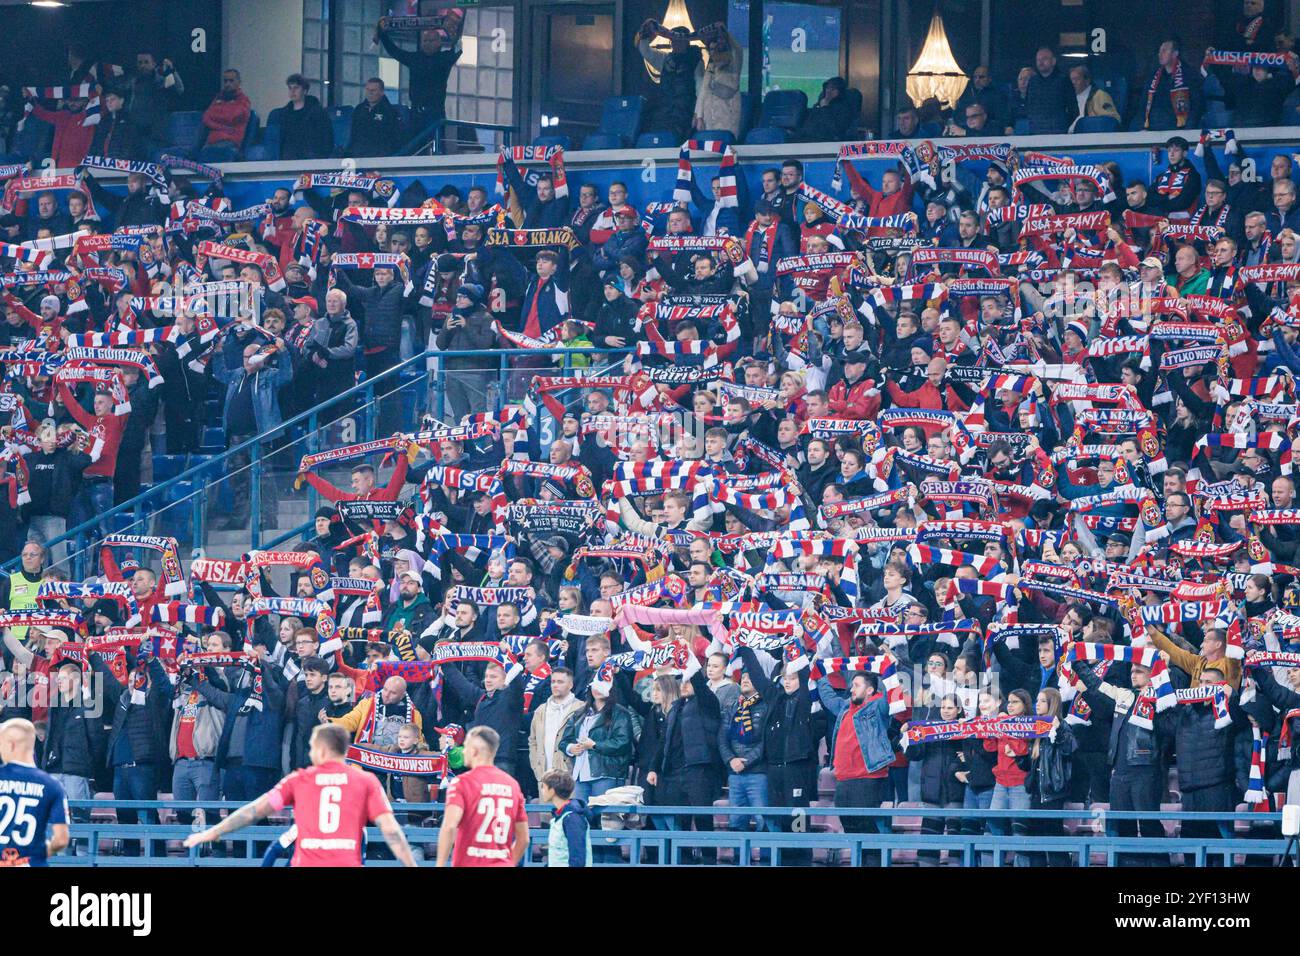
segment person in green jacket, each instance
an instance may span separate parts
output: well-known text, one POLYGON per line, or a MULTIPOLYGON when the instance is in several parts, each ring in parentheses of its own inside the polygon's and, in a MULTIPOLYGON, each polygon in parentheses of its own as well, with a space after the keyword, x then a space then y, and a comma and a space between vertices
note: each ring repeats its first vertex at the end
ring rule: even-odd
POLYGON ((542 802, 550 803, 553 808, 549 825, 547 863, 548 867, 591 867, 593 857, 589 823, 584 802, 571 797, 576 783, 569 774, 559 770, 546 773, 539 782, 539 792, 542 802))
POLYGON ((1209 270, 1201 267, 1198 254, 1194 246, 1187 244, 1179 247, 1174 257, 1175 274, 1172 278, 1172 283, 1179 296, 1205 294, 1211 277, 1209 270))

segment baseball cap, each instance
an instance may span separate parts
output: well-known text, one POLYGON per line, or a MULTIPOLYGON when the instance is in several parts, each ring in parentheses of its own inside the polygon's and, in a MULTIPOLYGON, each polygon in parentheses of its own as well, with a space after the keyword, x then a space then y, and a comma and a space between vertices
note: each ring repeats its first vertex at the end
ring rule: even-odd
POLYGON ((303 297, 293 298, 289 300, 292 305, 304 304, 310 307, 311 311, 314 313, 319 311, 319 305, 315 297, 311 296, 301 296, 303 297))
POLYGON ((463 744, 465 736, 465 730, 462 725, 453 723, 443 727, 435 727, 434 730, 440 736, 445 735, 451 737, 455 744, 463 744))
POLYGON ((1157 268, 1163 271, 1164 267, 1163 263, 1158 257, 1152 256, 1147 256, 1140 264, 1142 268, 1157 268))

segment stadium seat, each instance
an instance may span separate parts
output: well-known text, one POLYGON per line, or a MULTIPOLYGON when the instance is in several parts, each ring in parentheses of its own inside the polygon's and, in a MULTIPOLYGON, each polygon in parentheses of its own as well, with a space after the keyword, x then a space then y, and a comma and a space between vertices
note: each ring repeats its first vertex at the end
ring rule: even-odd
POLYGON ((186 455, 177 455, 154 454, 152 458, 153 470, 153 480, 155 485, 159 485, 185 471, 188 466, 186 455))
POLYGON ((22 161, 31 161, 34 166, 50 155, 53 141, 53 126, 30 115, 25 121, 23 129, 15 133, 10 147, 21 156, 22 161))
POLYGON ((1128 113, 1129 82, 1126 76, 1120 76, 1109 76, 1102 79, 1094 78, 1095 85, 1109 93, 1122 118, 1128 113))
POLYGON ((350 138, 351 119, 354 107, 350 105, 332 107, 327 110, 330 119, 336 151, 346 148, 350 138))
POLYGON ((1026 118, 1022 118, 1014 123, 1014 135, 1031 135, 1030 121, 1026 118))
POLYGON ((165 137, 168 149, 190 155, 200 147, 205 131, 202 122, 202 113, 198 111, 173 111, 168 117, 165 132, 165 137))
POLYGON ((692 139, 704 141, 719 141, 727 145, 735 144, 735 136, 730 130, 720 129, 714 129, 712 130, 703 130, 692 133, 692 139))
POLYGON ((568 151, 571 147, 571 141, 568 136, 560 135, 543 135, 535 138, 532 142, 533 147, 547 147, 558 146, 568 151))
POLYGON ((1232 127, 1233 123, 1233 112, 1227 108, 1222 100, 1207 100, 1202 120, 1203 125, 1212 128, 1232 127))
POLYGON ((775 127, 765 126, 752 128, 745 138, 744 142, 749 145, 785 143, 788 139, 788 134, 786 130, 775 127))
POLYGON ((258 141, 253 145, 245 147, 245 161, 272 161, 280 158, 281 136, 280 120, 282 108, 275 108, 268 113, 264 127, 260 131, 258 141))
POLYGON ((636 138, 635 147, 639 149, 648 148, 676 147, 680 145, 671 133, 659 131, 642 133, 636 138))
POLYGON ((936 121, 922 123, 918 126, 917 135, 922 138, 933 138, 940 137, 943 132, 943 128, 942 124, 936 121))
POLYGON ((599 133, 618 137, 621 145, 633 143, 638 136, 645 100, 643 96, 614 96, 605 98, 598 130, 599 133))
POLYGON ((792 130, 798 127, 802 121, 807 110, 807 96, 802 90, 773 90, 764 97, 760 116, 756 125, 764 127, 777 127, 787 130, 792 130))
POLYGON ((609 150, 622 148, 623 142, 619 136, 611 134, 597 132, 586 136, 582 143, 582 150, 609 150))
POLYGON ((1118 120, 1110 116, 1098 116, 1094 117, 1080 117, 1073 128, 1076 133, 1109 133, 1118 131, 1120 127, 1118 120))
POLYGON ((219 453, 225 449, 225 440, 223 430, 219 427, 208 426, 204 428, 201 441, 201 447, 205 453, 219 453))

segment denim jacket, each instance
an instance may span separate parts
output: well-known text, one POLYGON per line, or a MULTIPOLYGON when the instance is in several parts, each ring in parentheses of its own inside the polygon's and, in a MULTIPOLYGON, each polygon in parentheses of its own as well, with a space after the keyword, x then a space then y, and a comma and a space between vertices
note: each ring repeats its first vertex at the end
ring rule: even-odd
MULTIPOLYGON (((871 699, 853 717, 857 737, 868 772, 876 772, 891 764, 896 757, 888 736, 889 708, 887 697, 882 693, 871 699)), ((817 681, 817 690, 822 704, 836 720, 830 738, 830 756, 832 760, 841 722, 850 707, 849 699, 838 694, 825 677, 817 681)))

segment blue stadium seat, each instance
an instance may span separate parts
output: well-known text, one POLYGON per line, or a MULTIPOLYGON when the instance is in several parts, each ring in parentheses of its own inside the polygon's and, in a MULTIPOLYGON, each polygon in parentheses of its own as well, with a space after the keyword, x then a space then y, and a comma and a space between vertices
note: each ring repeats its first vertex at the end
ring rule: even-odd
POLYGON ((750 130, 743 142, 748 145, 769 144, 777 144, 787 142, 788 134, 786 130, 780 128, 767 126, 759 126, 750 130))
POLYGON ((797 128, 802 121, 807 110, 807 96, 802 90, 773 90, 764 97, 761 114, 757 125, 769 127, 774 126, 789 130, 797 128))
POLYGON ((692 138, 705 141, 720 141, 727 145, 735 144, 735 136, 730 130, 720 129, 714 129, 712 130, 704 130, 692 133, 692 138))
POLYGON ((53 126, 30 115, 24 123, 24 128, 15 134, 11 148, 20 155, 23 161, 31 161, 35 165, 51 154, 53 138, 53 126))
POLYGON ((241 145, 245 148, 258 142, 260 138, 260 127, 261 123, 260 118, 256 110, 252 110, 247 124, 243 141, 241 145))
POLYGON ((645 98, 641 96, 613 96, 606 98, 603 105, 601 118, 598 128, 599 133, 616 136, 625 144, 633 142, 639 134, 641 118, 645 103, 645 98))
POLYGON ((1030 121, 1026 118, 1023 118, 1016 121, 1014 125, 1014 135, 1031 135, 1030 121))
POLYGON ((168 115, 165 133, 166 142, 169 148, 189 152, 197 150, 205 133, 202 121, 202 113, 198 111, 175 111, 168 115))
POLYGON ((1127 115, 1129 94, 1129 82, 1126 76, 1120 75, 1108 75, 1100 77, 1094 74, 1094 85, 1106 91, 1111 97, 1121 117, 1127 115))
POLYGON ((661 131, 644 132, 638 136, 635 143, 635 148, 653 148, 674 147, 681 146, 672 133, 661 131))
POLYGON ((333 132, 333 137, 336 149, 342 149, 347 146, 350 136, 351 119, 354 107, 350 105, 332 107, 327 110, 330 119, 333 132))
POLYGON ((1119 121, 1110 116, 1098 116, 1094 117, 1080 117, 1074 128, 1075 133, 1107 133, 1119 131, 1120 126, 1119 121))
POLYGON ((1202 125, 1211 128, 1231 127, 1233 123, 1233 112, 1227 108, 1222 100, 1206 100, 1205 109, 1202 119, 1202 125))
POLYGON ((571 149, 571 141, 568 136, 560 135, 543 135, 535 138, 532 142, 533 147, 545 147, 558 146, 566 150, 571 149))
POLYGON ((256 144, 245 146, 245 161, 271 161, 279 159, 280 153, 280 137, 281 133, 280 122, 282 108, 275 108, 268 113, 265 125, 260 131, 256 144))
POLYGON ((1213 73, 1209 73, 1205 78, 1202 85, 1202 94, 1207 100, 1214 99, 1224 99, 1227 94, 1218 76, 1213 73))
POLYGON ((582 143, 582 150, 607 150, 623 148, 624 142, 620 136, 601 132, 586 135, 582 143))
POLYGON ((225 449, 225 440, 223 428, 219 427, 207 426, 203 430, 200 448, 206 453, 218 454, 225 449))
POLYGON ((185 471, 187 467, 187 455, 175 455, 155 454, 152 456, 154 484, 159 485, 185 471))

